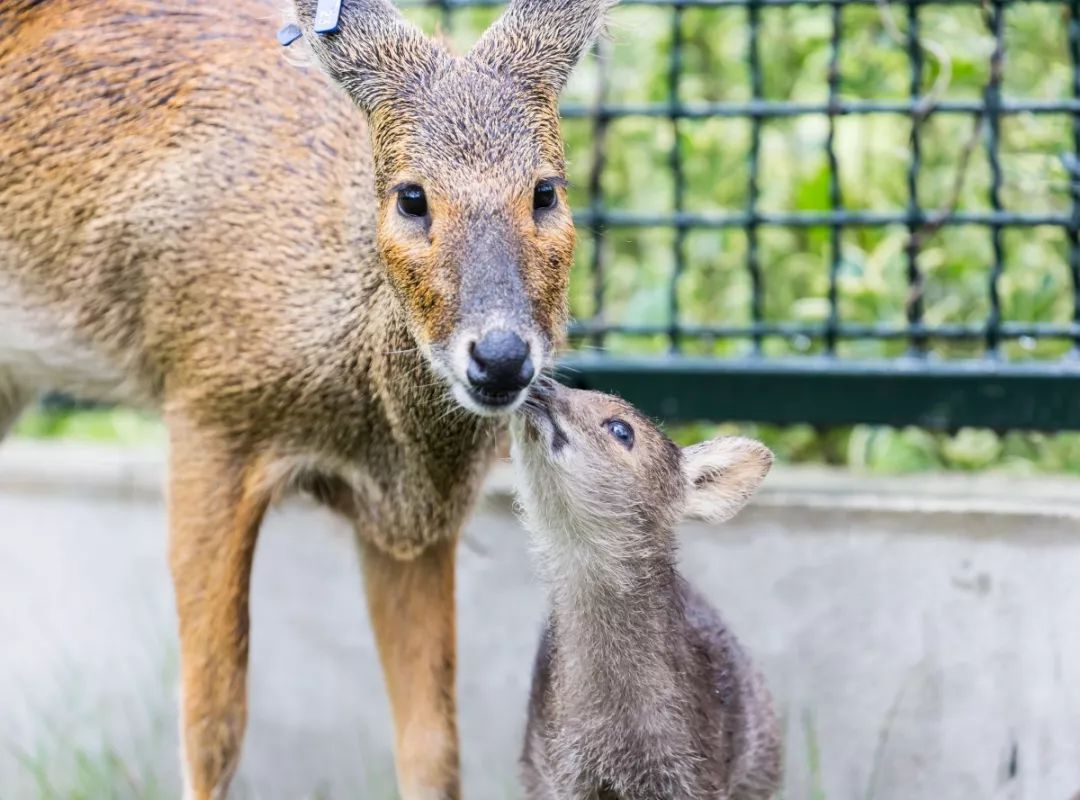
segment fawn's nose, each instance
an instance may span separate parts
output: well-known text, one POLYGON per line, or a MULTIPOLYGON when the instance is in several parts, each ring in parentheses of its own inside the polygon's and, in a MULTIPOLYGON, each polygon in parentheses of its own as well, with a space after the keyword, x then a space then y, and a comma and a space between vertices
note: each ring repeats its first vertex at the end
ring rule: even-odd
POLYGON ((527 343, 513 331, 495 330, 487 333, 470 347, 470 357, 467 373, 468 380, 474 389, 489 394, 506 394, 524 389, 533 379, 535 371, 527 343))

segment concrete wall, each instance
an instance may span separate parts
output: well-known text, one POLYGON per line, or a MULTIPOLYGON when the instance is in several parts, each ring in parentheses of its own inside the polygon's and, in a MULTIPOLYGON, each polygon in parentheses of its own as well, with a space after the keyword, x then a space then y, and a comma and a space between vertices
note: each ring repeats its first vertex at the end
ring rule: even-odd
MULTIPOLYGON (((1080 789, 1080 483, 1063 480, 937 478, 870 480, 829 473, 777 471, 749 510, 724 528, 686 527, 684 570, 719 605, 765 671, 786 721, 786 800, 1067 800, 1080 789)), ((0 452, 0 797, 176 797, 176 644, 167 574, 159 456, 13 443, 0 452)), ((250 728, 235 796, 258 798, 392 798, 393 788, 389 719, 363 605, 354 549, 346 526, 323 511, 293 503, 271 515, 257 555, 254 585, 250 728)), ((517 798, 515 771, 529 667, 543 609, 542 592, 531 576, 523 537, 498 484, 470 527, 460 558, 460 699, 466 798, 478 800, 517 798)))

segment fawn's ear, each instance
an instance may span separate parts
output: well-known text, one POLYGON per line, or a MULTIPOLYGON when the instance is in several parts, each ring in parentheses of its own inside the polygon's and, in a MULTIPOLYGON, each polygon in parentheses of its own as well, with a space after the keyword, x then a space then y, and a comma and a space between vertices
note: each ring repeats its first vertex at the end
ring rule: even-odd
POLYGON ((773 462, 773 453, 759 442, 741 437, 720 437, 709 441, 683 448, 683 467, 687 488, 685 516, 699 518, 714 522, 723 522, 734 516, 747 502, 763 481, 773 462))
POLYGON ((398 96, 433 72, 441 60, 448 57, 445 51, 402 17, 390 0, 342 0, 337 30, 331 33, 321 34, 314 32, 317 0, 294 0, 297 21, 309 46, 323 68, 352 98, 368 114, 386 100, 398 96))
POLYGON ((516 76, 529 84, 547 88, 557 93, 563 88, 573 68, 589 46, 602 31, 605 12, 618 0, 511 0, 508 8, 480 39, 470 53, 469 58, 482 62, 495 69, 516 76))

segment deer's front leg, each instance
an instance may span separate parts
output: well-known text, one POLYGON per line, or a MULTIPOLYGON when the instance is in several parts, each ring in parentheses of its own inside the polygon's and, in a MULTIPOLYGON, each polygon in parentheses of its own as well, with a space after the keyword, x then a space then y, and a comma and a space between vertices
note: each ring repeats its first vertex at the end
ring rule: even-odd
POLYGON ((246 721, 246 680, 249 623, 248 610, 250 572, 258 529, 268 501, 258 459, 232 448, 225 440, 174 417, 170 421, 170 561, 179 621, 181 676, 181 746, 184 762, 185 800, 222 800, 237 764, 246 721))
POLYGON ((449 540, 428 547, 421 555, 409 560, 399 560, 368 543, 362 543, 365 590, 395 724, 395 755, 400 795, 405 800, 456 800, 460 797, 455 692, 455 613, 454 590, 455 541, 449 540))

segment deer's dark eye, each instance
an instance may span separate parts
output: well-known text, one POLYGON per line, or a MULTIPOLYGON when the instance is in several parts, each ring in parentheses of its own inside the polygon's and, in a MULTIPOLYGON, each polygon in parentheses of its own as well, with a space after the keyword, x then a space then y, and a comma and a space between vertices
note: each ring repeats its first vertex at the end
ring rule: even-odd
POLYGON ((634 441, 634 433, 633 429, 628 423, 621 419, 617 418, 613 418, 606 421, 604 425, 609 434, 613 437, 621 444, 629 450, 633 449, 634 441))
POLYGON ((534 210, 553 208, 557 201, 557 194, 554 186, 552 182, 546 180, 542 180, 537 183, 534 189, 534 193, 533 200, 534 210))
POLYGON ((425 192, 419 185, 410 184, 401 188, 398 192, 397 206, 400 213, 406 216, 415 217, 423 217, 427 215, 428 209, 425 192))

